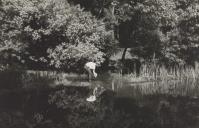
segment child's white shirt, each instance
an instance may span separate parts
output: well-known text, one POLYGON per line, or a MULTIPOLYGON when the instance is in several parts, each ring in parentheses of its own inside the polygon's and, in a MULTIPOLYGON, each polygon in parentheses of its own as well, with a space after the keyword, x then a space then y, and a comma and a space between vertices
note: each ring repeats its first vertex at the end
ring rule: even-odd
POLYGON ((91 69, 95 70, 96 66, 96 63, 92 62, 88 62, 84 65, 87 67, 90 69, 91 69))

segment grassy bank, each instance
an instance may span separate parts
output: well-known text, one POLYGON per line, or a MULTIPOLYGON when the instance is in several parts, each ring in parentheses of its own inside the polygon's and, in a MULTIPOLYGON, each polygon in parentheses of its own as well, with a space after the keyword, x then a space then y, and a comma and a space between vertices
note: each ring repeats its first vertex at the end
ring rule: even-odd
POLYGON ((94 80, 93 83, 89 83, 88 81, 87 74, 68 73, 52 71, 36 71, 32 70, 20 71, 13 71, 7 70, 9 71, 0 72, 0 76, 1 88, 8 88, 23 87, 27 88, 31 87, 32 88, 37 87, 35 88, 46 87, 54 87, 58 85, 64 85, 87 86, 91 84, 97 84, 99 83, 103 85, 103 84, 107 84, 113 88, 117 83, 117 86, 131 85, 132 83, 136 84, 140 84, 145 83, 149 84, 149 82, 155 82, 159 84, 160 85, 168 86, 170 83, 167 81, 178 81, 178 83, 186 83, 186 86, 190 85, 190 83, 196 83, 198 82, 199 74, 199 64, 196 64, 195 68, 193 67, 188 66, 180 67, 166 68, 165 66, 162 66, 154 64, 143 64, 140 70, 140 74, 138 75, 134 72, 133 72, 129 74, 123 74, 119 72, 117 73, 99 73, 97 79, 94 80))

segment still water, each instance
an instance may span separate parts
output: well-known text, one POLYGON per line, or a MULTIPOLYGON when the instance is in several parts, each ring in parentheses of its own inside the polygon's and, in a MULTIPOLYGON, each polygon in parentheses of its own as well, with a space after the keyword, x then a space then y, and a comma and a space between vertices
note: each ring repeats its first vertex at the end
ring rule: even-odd
MULTIPOLYGON (((103 75, 90 83, 86 82, 86 80, 79 77, 67 78, 71 85, 63 86, 64 85, 52 87, 44 86, 39 86, 34 83, 27 83, 22 87, 13 88, 6 89, 1 87, 0 96, 0 128, 199 128, 199 95, 198 80, 175 80, 151 82, 144 82, 138 83, 128 82, 124 80, 114 78, 106 75, 103 75), (86 99, 92 92, 93 87, 98 85, 102 86, 107 89, 99 96, 95 102, 87 102, 86 99), (32 86, 38 86, 36 87, 30 87, 32 86)), ((6 83, 1 83, 2 85, 6 83)))

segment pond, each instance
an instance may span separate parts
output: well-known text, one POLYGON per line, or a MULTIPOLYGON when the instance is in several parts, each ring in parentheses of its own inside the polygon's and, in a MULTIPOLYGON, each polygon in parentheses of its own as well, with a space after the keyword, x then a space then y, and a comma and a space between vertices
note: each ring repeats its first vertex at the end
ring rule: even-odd
MULTIPOLYGON (((198 80, 192 80, 188 79, 180 80, 152 81, 154 82, 129 82, 124 79, 113 77, 109 74, 103 74, 89 84, 83 76, 67 76, 68 85, 61 85, 53 86, 48 83, 44 82, 44 79, 40 80, 42 86, 39 85, 32 80, 32 84, 25 81, 26 85, 6 88, 6 84, 1 82, 0 101, 0 128, 199 128, 199 95, 198 80), (95 102, 87 102, 86 99, 91 94, 94 87, 99 85, 107 89, 99 96, 95 102)), ((9 84, 18 84, 11 77, 9 84)))

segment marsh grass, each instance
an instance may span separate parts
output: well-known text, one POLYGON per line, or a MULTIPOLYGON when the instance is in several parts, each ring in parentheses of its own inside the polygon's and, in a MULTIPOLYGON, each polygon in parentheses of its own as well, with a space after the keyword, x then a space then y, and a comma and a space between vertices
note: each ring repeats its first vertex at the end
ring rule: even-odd
POLYGON ((151 64, 145 64, 141 66, 140 70, 140 74, 138 75, 134 72, 126 75, 122 75, 123 78, 124 76, 124 79, 128 80, 131 82, 140 82, 157 81, 178 80, 183 81, 187 79, 195 81, 199 78, 199 64, 197 63, 196 62, 195 67, 187 66, 177 66, 166 68, 166 66, 162 65, 153 64, 153 63, 151 64))
MULTIPOLYGON (((137 96, 153 94, 165 94, 177 96, 179 95, 182 96, 187 96, 198 97, 199 95, 199 65, 197 62, 195 66, 196 67, 187 66, 179 67, 166 68, 166 66, 162 66, 153 64, 148 64, 142 65, 139 76, 135 73, 128 74, 122 75, 121 73, 113 74, 112 78, 113 78, 112 86, 114 86, 114 90, 120 92, 122 91, 130 93, 137 97, 137 96), (131 90, 131 92, 128 91, 131 90)), ((127 95, 129 94, 124 94, 127 95)))

